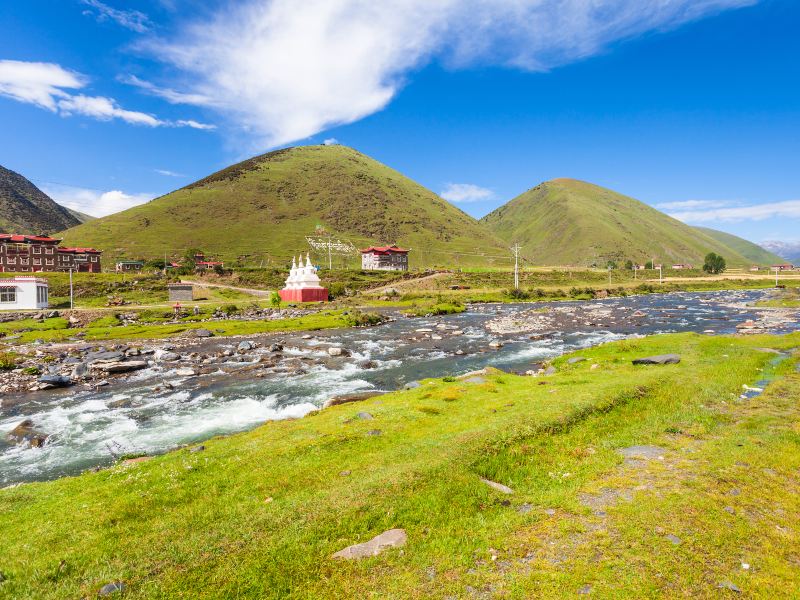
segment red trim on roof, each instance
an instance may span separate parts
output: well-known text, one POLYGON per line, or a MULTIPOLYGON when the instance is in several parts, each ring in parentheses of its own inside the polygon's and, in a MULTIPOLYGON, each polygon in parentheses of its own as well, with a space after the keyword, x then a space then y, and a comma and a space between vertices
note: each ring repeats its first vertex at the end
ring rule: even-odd
POLYGON ((18 234, 12 234, 0 233, 0 240, 9 241, 16 243, 35 242, 53 242, 57 243, 62 240, 45 236, 41 236, 18 234))
POLYGON ((373 246, 359 251, 363 254, 368 253, 386 254, 395 253, 408 253, 409 250, 400 248, 400 247, 392 245, 392 246, 377 247, 373 246))
POLYGON ((99 254, 103 252, 92 248, 72 247, 59 247, 58 252, 73 253, 99 254))

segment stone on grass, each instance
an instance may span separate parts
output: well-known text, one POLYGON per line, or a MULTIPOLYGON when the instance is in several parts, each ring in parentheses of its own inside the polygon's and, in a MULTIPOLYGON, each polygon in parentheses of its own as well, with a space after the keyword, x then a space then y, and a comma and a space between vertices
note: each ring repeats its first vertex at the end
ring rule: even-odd
POLYGON ((376 430, 371 430, 367 432, 367 435, 372 436, 378 436, 382 435, 382 431, 380 430, 374 429, 376 430))
POLYGON ((620 449, 617 451, 626 458, 633 459, 643 459, 647 460, 658 459, 662 459, 666 451, 664 448, 650 445, 636 445, 629 447, 620 449))
POLYGON ((206 329, 200 328, 202 329, 198 329, 194 330, 194 337, 200 338, 204 338, 213 337, 214 333, 207 329, 206 329))
POLYGON ((470 383, 479 384, 487 382, 485 381, 487 380, 483 377, 479 376, 475 376, 464 380, 465 383, 470 383))
POLYGON ((203 451, 206 449, 204 445, 199 445, 194 447, 189 450, 191 453, 195 453, 203 451))
POLYGON ((397 528, 386 531, 366 542, 349 546, 333 554, 331 558, 350 560, 376 556, 383 552, 386 548, 400 547, 405 546, 407 539, 406 530, 397 528))
POLYGON ((360 392, 335 396, 329 399, 323 404, 323 408, 327 408, 338 405, 362 401, 385 394, 387 392, 381 391, 371 391, 367 392, 360 392))
POLYGON ((680 545, 682 541, 679 537, 673 534, 668 534, 664 537, 674 545, 680 545))
POLYGON ((421 386, 420 382, 416 381, 412 381, 404 385, 406 386, 402 389, 408 390, 415 389, 421 387, 421 386))
POLYGON ((655 365, 676 364, 680 363, 681 359, 679 355, 675 354, 666 354, 662 355, 658 355, 640 358, 632 360, 633 365, 655 365))
POLYGON ((588 584, 585 585, 578 589, 577 593, 580 595, 588 595, 592 593, 592 586, 588 584))
POLYGON ((503 484, 486 479, 481 477, 481 481, 490 487, 502 493, 507 494, 513 494, 514 490, 507 486, 503 484))
POLYGON ((551 365, 547 367, 544 371, 544 375, 552 375, 556 373, 557 371, 555 367, 551 365))
POLYGON ((729 581, 724 581, 719 583, 717 587, 720 589, 726 589, 731 591, 735 593, 741 593, 741 589, 733 583, 729 581))
POLYGON ((356 417, 363 420, 370 420, 374 419, 373 415, 367 412, 361 412, 357 413, 356 417))
POLYGON ((121 581, 117 581, 106 584, 98 591, 98 596, 108 596, 119 592, 123 592, 126 588, 125 583, 121 581))
POLYGON ((588 360, 584 357, 579 357, 572 357, 567 360, 568 365, 569 364, 574 364, 588 360))

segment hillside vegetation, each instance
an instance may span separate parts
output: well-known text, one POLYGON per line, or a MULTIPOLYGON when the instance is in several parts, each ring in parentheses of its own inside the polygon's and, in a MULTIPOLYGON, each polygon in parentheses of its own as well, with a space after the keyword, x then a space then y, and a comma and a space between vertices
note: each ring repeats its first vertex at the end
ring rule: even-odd
POLYGON ((742 386, 771 375, 776 355, 764 350, 797 348, 799 336, 734 338, 680 334, 620 342, 580 352, 583 362, 555 361, 556 375, 535 378, 492 372, 478 378, 425 381, 416 389, 328 409, 299 420, 269 423, 251 432, 210 440, 194 451, 183 449, 143 462, 129 462, 82 476, 0 490, 0 596, 11 598, 90 598, 111 581, 125 584, 124 598, 570 598, 582 593, 603 598, 723 598, 741 590, 742 597, 796 597, 800 586, 797 566, 800 453, 800 378, 790 358, 778 367, 777 379, 762 396, 741 400, 742 386), (407 544, 362 560, 335 560, 333 553, 395 527, 406 530, 407 544), (680 365, 633 367, 633 358, 680 351, 680 365), (509 486, 505 494, 481 479, 509 486))
POLYGON ((15 172, 0 166, 0 232, 37 235, 42 234, 50 234, 78 224, 80 220, 67 209, 59 205, 26 178, 15 172))
POLYGON ((745 266, 754 262, 729 246, 639 201, 593 184, 570 179, 556 179, 536 186, 481 219, 481 223, 503 240, 520 243, 526 256, 536 264, 603 266, 610 260, 619 262, 629 260, 643 264, 652 259, 665 264, 686 263, 701 267, 705 255, 712 251, 723 255, 730 266, 745 266))
MULTIPOLYGON (((186 248, 195 247, 226 261, 248 254, 248 264, 284 266, 293 256, 310 248, 304 236, 314 235, 316 226, 321 225, 335 238, 347 240, 358 246, 395 243, 411 249, 410 262, 415 267, 440 265, 508 263, 508 259, 483 258, 487 256, 508 255, 508 250, 490 232, 482 228, 476 220, 398 172, 350 148, 336 145, 297 147, 276 151, 241 162, 149 203, 75 227, 64 233, 65 244, 96 246, 112 256, 144 257, 181 256, 186 248)), ((353 254, 344 265, 341 258, 335 258, 334 266, 353 266, 361 259, 353 254)), ((327 256, 321 251, 314 256, 315 263, 327 264, 327 256)))
POLYGON ((729 233, 703 227, 694 227, 699 231, 717 241, 757 265, 764 265, 779 264, 785 262, 780 256, 754 243, 729 233))

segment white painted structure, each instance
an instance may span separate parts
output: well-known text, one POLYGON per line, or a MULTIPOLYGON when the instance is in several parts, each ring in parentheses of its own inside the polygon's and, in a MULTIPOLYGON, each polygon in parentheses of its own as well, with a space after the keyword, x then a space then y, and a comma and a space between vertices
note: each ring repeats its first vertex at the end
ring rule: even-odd
POLYGON ((10 279, 0 279, 0 310, 35 310, 49 308, 49 289, 48 280, 31 276, 18 276, 10 279))

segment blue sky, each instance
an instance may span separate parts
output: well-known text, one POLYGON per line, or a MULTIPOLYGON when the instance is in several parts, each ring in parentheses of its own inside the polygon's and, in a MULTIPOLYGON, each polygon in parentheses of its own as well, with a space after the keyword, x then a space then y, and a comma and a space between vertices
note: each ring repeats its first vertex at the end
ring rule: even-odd
POLYGON ((161 195, 240 159, 275 147, 337 140, 385 162, 479 217, 541 181, 557 177, 582 178, 640 199, 690 223, 722 229, 755 240, 800 240, 800 35, 800 3, 784 0, 598 0, 590 11, 583 0, 411 0, 375 3, 364 0, 254 0, 207 2, 202 9, 188 0, 31 0, 0 5, 0 164, 26 175, 60 202, 100 216, 161 195))

